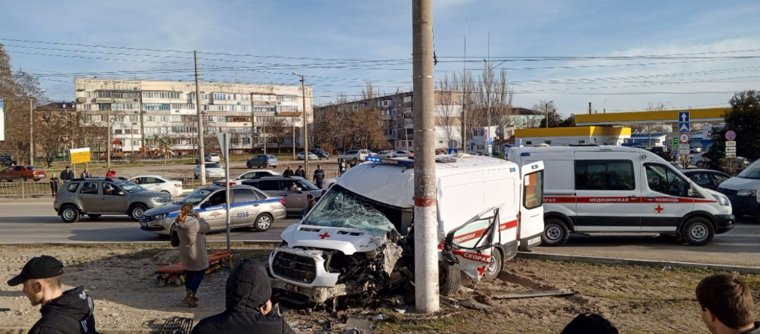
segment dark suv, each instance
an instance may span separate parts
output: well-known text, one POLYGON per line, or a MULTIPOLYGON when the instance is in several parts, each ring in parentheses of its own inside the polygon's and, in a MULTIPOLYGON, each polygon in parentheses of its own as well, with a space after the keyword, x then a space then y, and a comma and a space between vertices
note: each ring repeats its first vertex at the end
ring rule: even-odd
POLYGON ((146 210, 162 206, 171 203, 170 195, 163 193, 150 191, 132 182, 120 179, 102 178, 79 178, 63 183, 55 197, 54 208, 64 222, 70 223, 78 221, 81 215, 85 214, 94 220, 104 214, 109 215, 128 215, 133 219, 139 221, 146 210))
POLYGON ((275 156, 271 155, 260 154, 248 160, 247 160, 246 164, 247 168, 269 168, 267 167, 277 168, 278 164, 277 158, 275 156))
POLYGON ((244 180, 243 184, 255 187, 269 195, 285 198, 285 206, 288 214, 293 215, 300 215, 305 207, 307 202, 307 195, 311 195, 316 199, 321 198, 322 191, 310 182, 303 178, 299 177, 271 176, 252 180, 244 180))

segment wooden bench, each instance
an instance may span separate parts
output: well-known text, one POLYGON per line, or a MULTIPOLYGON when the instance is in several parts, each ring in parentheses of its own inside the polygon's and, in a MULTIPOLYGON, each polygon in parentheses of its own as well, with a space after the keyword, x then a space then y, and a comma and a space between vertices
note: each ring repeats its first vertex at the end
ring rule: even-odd
MULTIPOLYGON (((156 275, 155 279, 157 284, 160 286, 171 285, 181 285, 185 283, 184 267, 181 261, 173 264, 160 267, 155 271, 156 275)), ((232 262, 232 256, 231 252, 224 250, 211 250, 208 255, 209 261, 209 266, 205 271, 206 274, 210 274, 223 268, 231 268, 232 262)))

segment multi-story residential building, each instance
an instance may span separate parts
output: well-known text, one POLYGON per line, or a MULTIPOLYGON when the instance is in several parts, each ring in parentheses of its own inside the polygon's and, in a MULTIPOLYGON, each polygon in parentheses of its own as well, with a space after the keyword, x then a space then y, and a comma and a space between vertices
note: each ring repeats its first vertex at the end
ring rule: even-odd
MULTIPOLYGON (((403 149, 412 149, 414 141, 413 120, 413 92, 403 92, 395 94, 315 108, 315 117, 320 117, 320 112, 329 108, 344 107, 356 110, 371 108, 379 111, 382 124, 382 129, 389 144, 386 148, 403 149)), ((461 136, 460 123, 462 106, 459 92, 435 90, 435 136, 436 148, 461 147, 461 136)))
MULTIPOLYGON (((80 115, 80 126, 107 129, 110 123, 112 142, 125 152, 139 152, 142 146, 147 150, 157 148, 158 138, 168 138, 174 152, 190 153, 197 148, 198 135, 195 82, 103 79, 75 79, 77 111, 80 115)), ((230 83, 204 82, 199 84, 200 109, 203 114, 204 138, 213 137, 222 132, 232 134, 231 148, 237 152, 252 150, 252 145, 258 149, 263 148, 266 142, 270 148, 278 146, 293 147, 292 128, 296 128, 296 146, 300 145, 303 110, 303 96, 306 96, 306 108, 307 122, 311 122, 313 96, 311 87, 306 87, 303 95, 301 86, 296 85, 290 86, 230 83)), ((93 143, 83 143, 102 153, 106 146, 93 143)))

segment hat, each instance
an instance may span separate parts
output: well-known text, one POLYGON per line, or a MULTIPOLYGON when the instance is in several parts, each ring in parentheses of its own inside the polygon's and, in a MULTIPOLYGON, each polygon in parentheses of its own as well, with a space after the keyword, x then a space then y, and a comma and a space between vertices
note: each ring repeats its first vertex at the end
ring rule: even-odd
POLYGON ((20 284, 29 279, 37 279, 57 277, 63 274, 63 265, 57 258, 50 256, 44 255, 39 257, 35 257, 28 261, 23 268, 20 274, 7 281, 7 284, 11 286, 15 286, 20 284))

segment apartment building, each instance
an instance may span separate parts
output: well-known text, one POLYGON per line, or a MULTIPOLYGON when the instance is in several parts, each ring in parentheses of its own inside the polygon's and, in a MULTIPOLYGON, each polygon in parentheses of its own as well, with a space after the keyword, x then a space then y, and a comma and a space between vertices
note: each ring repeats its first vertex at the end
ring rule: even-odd
MULTIPOLYGON (((77 79, 75 81, 75 97, 81 126, 108 129, 110 124, 112 144, 125 152, 139 152, 143 144, 147 150, 157 148, 158 138, 168 138, 175 153, 191 154, 197 147, 198 136, 195 82, 106 79, 77 79)), ((303 98, 305 94, 307 122, 312 122, 313 91, 307 86, 303 95, 301 86, 267 85, 236 83, 203 82, 199 84, 200 108, 203 115, 205 138, 214 138, 219 132, 232 134, 231 149, 240 152, 267 147, 293 147, 292 128, 296 128, 295 146, 300 146, 303 111, 303 98)), ((96 143, 83 143, 98 151, 104 150, 106 146, 96 143)), ((88 141, 103 140, 92 136, 88 141)))

